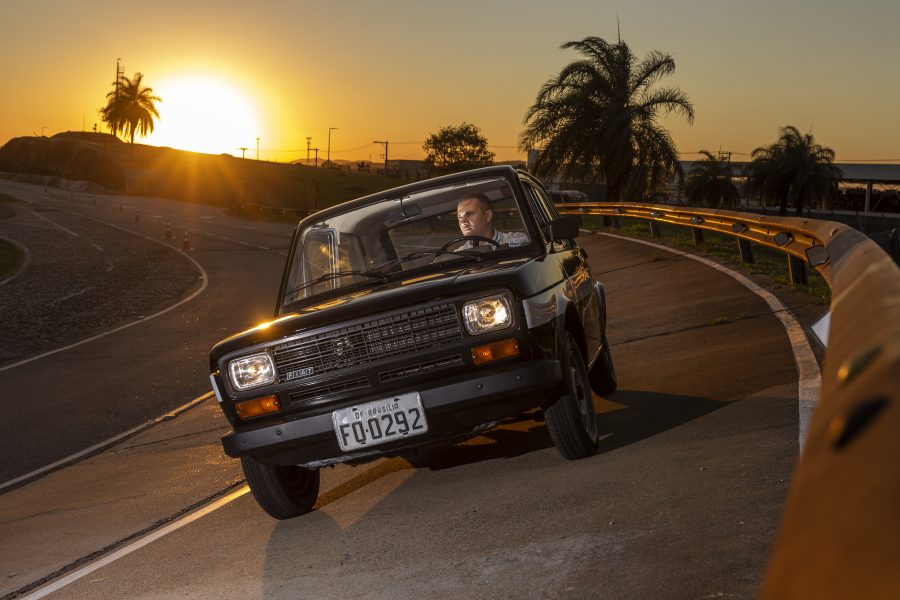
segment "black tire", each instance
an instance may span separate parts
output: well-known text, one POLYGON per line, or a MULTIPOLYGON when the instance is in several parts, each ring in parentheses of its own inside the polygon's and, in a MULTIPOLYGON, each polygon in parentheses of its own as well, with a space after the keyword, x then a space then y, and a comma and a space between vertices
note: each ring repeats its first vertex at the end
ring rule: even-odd
POLYGON ((588 374, 591 386, 594 392, 601 396, 605 396, 611 394, 617 390, 617 376, 615 370, 610 348, 604 331, 602 338, 603 350, 588 374))
POLYGON ((563 392, 559 399, 545 411, 545 420, 550 437, 557 449, 564 458, 574 460, 585 458, 595 454, 599 441, 599 428, 586 367, 580 350, 571 335, 567 332, 564 340, 562 352, 563 392))
POLYGON ((312 509, 318 497, 320 481, 320 472, 316 469, 311 470, 292 465, 282 466, 273 466, 264 464, 249 456, 241 457, 241 463, 246 480, 255 499, 265 512, 275 519, 283 520, 299 516, 308 512, 312 509))

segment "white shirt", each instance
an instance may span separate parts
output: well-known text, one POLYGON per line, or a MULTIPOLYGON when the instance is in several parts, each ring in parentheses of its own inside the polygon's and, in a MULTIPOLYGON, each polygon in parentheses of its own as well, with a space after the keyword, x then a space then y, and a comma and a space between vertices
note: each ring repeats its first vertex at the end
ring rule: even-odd
MULTIPOLYGON (((498 230, 494 230, 493 240, 499 244, 514 247, 523 246, 529 244, 529 237, 523 232, 502 232, 498 230)), ((473 249, 473 244, 472 240, 468 240, 457 250, 473 249)), ((493 245, 485 242, 481 242, 492 249, 496 249, 493 245)))

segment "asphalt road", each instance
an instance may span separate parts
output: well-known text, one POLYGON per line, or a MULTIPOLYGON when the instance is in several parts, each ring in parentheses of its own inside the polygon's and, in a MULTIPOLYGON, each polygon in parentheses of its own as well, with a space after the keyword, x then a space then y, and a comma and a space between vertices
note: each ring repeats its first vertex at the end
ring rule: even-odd
MULTIPOLYGON (((90 240, 106 230, 121 232, 123 227, 135 236, 146 236, 170 245, 175 253, 181 248, 186 230, 192 251, 187 253, 205 269, 208 286, 201 294, 164 315, 59 353, 0 372, 0 399, 5 413, 0 421, 0 482, 10 480, 146 422, 198 396, 209 390, 208 351, 217 340, 272 316, 292 226, 288 224, 260 223, 227 217, 214 207, 156 199, 77 194, 0 180, 0 190, 22 199, 29 210, 56 208, 67 212, 39 213, 90 240), (165 240, 166 224, 170 222, 174 238, 165 240)), ((73 238, 49 226, 48 235, 59 235, 61 245, 73 238)), ((199 290, 199 283, 188 294, 199 290)))
MULTIPOLYGON (((786 333, 765 303, 729 277, 693 261, 633 243, 600 236, 586 236, 582 238, 596 276, 607 284, 611 342, 620 380, 619 392, 596 400, 604 436, 598 455, 584 461, 565 462, 552 446, 542 423, 528 422, 502 428, 462 444, 431 450, 408 461, 400 458, 324 471, 319 506, 309 515, 283 523, 268 519, 248 493, 138 549, 132 545, 136 533, 178 523, 184 510, 231 490, 242 491, 239 467, 223 456, 217 442, 226 425, 211 400, 112 449, 0 497, 0 555, 5 556, 0 594, 23 588, 61 570, 74 574, 94 551, 117 559, 56 591, 52 598, 169 597, 268 598, 444 598, 451 596, 494 598, 747 598, 756 595, 798 450, 797 377, 786 333)), ((209 273, 210 292, 194 316, 228 313, 214 304, 233 285, 216 278, 236 276, 235 263, 245 268, 254 261, 232 246, 202 249, 198 241, 197 257, 209 273)), ((185 318, 167 325, 162 316, 146 328, 172 335, 187 323, 185 318)), ((204 388, 199 387, 171 401, 177 405, 204 388)))

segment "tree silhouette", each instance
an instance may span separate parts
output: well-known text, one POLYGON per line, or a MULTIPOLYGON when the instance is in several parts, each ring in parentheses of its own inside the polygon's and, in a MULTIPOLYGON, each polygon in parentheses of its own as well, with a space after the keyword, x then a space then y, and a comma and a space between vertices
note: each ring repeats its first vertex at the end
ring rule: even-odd
POLYGON ((608 198, 615 201, 628 198, 637 200, 650 197, 657 186, 681 171, 675 146, 669 132, 657 124, 659 115, 674 112, 693 122, 694 110, 686 95, 677 88, 654 88, 654 84, 675 70, 675 62, 670 55, 654 50, 639 62, 624 41, 612 44, 599 37, 588 37, 580 41, 567 42, 560 49, 573 48, 585 58, 566 65, 556 77, 545 82, 524 118, 525 127, 520 136, 520 149, 541 148, 535 167, 538 176, 552 176, 563 173, 582 181, 606 180, 608 198))
POLYGON ((137 71, 132 79, 123 76, 119 82, 113 84, 115 88, 107 94, 107 105, 100 109, 101 120, 106 123, 114 134, 118 135, 120 131, 129 137, 129 141, 133 145, 136 132, 143 136, 153 131, 154 127, 154 118, 160 118, 154 103, 162 101, 159 97, 154 96, 152 88, 142 86, 143 74, 137 71))
POLYGON ((705 149, 700 152, 706 157, 695 163, 685 182, 685 195, 690 203, 715 208, 723 207, 732 208, 738 204, 740 196, 739 191, 733 180, 733 174, 729 161, 717 158, 705 149))
POLYGON ((423 145, 426 156, 424 161, 426 169, 437 174, 451 173, 479 167, 487 166, 492 164, 495 154, 487 150, 487 140, 482 136, 479 128, 472 124, 464 122, 460 125, 443 127, 435 134, 430 135, 423 145))
POLYGON ((773 144, 756 148, 752 154, 752 159, 748 169, 746 189, 751 194, 766 200, 777 202, 780 214, 785 215, 789 206, 795 207, 797 216, 801 215, 804 205, 813 204, 818 197, 830 201, 837 192, 837 188, 843 173, 833 163, 836 154, 831 148, 817 144, 812 133, 802 134, 794 125, 780 128, 778 140, 773 144))

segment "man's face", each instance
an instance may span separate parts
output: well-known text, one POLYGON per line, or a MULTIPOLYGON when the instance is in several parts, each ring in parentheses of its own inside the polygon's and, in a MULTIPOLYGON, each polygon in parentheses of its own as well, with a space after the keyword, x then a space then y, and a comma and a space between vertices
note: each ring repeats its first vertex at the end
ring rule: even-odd
POLYGON ((482 209, 477 199, 473 198, 467 198, 459 202, 457 209, 457 215, 460 228, 463 235, 472 235, 486 237, 492 237, 492 211, 482 209))

